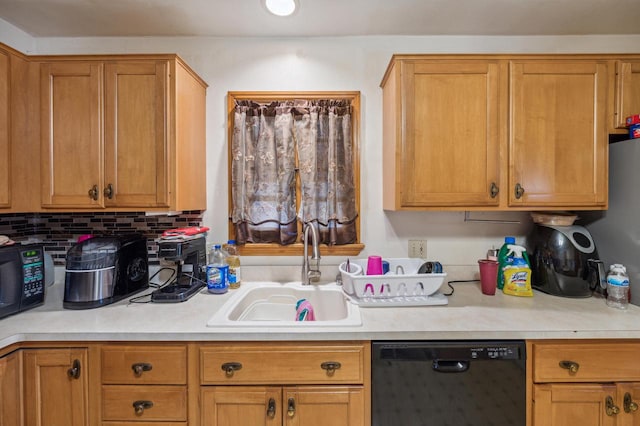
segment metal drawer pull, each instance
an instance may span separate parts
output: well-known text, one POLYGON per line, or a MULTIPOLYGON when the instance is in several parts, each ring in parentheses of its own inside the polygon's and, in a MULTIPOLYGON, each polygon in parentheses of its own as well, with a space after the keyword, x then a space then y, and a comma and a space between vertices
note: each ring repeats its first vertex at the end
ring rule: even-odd
POLYGON ((94 185, 88 192, 89 197, 93 200, 98 200, 98 189, 97 185, 94 185))
POLYGON ((110 182, 105 188, 103 192, 104 196, 109 199, 112 199, 113 197, 114 192, 113 190, 113 186, 110 182))
POLYGON ((492 182, 490 188, 490 194, 491 198, 495 198, 498 195, 499 191, 499 187, 497 186, 495 182, 492 182))
POLYGON ((607 396, 605 400, 605 411, 608 416, 613 416, 618 414, 620 410, 614 403, 613 400, 611 396, 607 396))
POLYGON ((325 362, 321 363, 321 368, 325 370, 326 370, 326 374, 329 376, 333 376, 336 370, 341 368, 341 363, 339 362, 331 361, 329 362, 325 362))
POLYGON ((579 364, 575 362, 571 361, 564 360, 559 362, 559 365, 561 368, 569 370, 570 374, 575 374, 577 373, 579 368, 579 364))
POLYGON ((230 363, 226 363, 222 364, 221 368, 224 372, 225 370, 225 374, 228 378, 233 376, 235 371, 242 369, 242 364, 238 362, 228 362, 230 363))
POLYGON ((72 367, 67 370, 68 377, 74 379, 78 379, 80 378, 81 368, 80 360, 76 359, 73 362, 72 367))
POLYGON ((274 398, 270 398, 268 402, 267 416, 272 419, 275 418, 276 410, 276 403, 274 398))
POLYGON ((293 398, 289 398, 288 401, 287 415, 291 418, 294 417, 296 409, 295 406, 295 399, 293 398))
POLYGON ((135 411, 136 416, 142 416, 145 410, 145 409, 149 409, 153 407, 153 403, 152 401, 144 400, 140 400, 133 402, 133 406, 135 411))
POLYGON ((516 183, 515 188, 515 197, 516 199, 520 199, 523 195, 525 191, 525 190, 520 183, 516 183))
POLYGON ((635 412, 638 410, 638 403, 634 402, 630 393, 626 392, 624 396, 623 405, 624 410, 626 413, 635 412))
POLYGON ((142 376, 143 372, 152 370, 152 364, 148 363, 133 363, 131 367, 133 371, 135 376, 138 377, 142 376))

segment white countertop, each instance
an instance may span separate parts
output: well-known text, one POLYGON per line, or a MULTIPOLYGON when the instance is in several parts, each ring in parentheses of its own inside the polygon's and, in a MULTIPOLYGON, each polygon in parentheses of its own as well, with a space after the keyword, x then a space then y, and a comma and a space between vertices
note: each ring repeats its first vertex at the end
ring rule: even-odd
MULTIPOLYGON (((522 298, 504 295, 499 291, 493 296, 482 295, 478 283, 458 283, 446 306, 404 307, 396 308, 360 308, 362 326, 344 327, 305 327, 303 322, 293 327, 264 327, 254 328, 232 327, 207 327, 207 322, 232 294, 233 290, 224 295, 213 295, 204 290, 186 302, 173 304, 131 304, 126 300, 99 308, 86 310, 69 310, 62 307, 63 283, 57 283, 47 289, 46 303, 42 306, 0 320, 0 348, 22 341, 259 341, 286 340, 392 340, 481 339, 608 338, 640 338, 640 307, 632 305, 625 311, 608 308, 602 298, 572 299, 552 296, 536 291, 533 298, 522 298)), ((252 282, 244 282, 242 286, 251 286, 252 282)))

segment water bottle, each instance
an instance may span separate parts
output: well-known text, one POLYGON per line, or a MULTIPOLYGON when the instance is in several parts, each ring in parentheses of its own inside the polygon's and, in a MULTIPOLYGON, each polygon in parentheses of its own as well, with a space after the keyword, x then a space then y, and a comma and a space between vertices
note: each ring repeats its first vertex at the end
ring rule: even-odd
POLYGON ((235 240, 228 240, 228 242, 223 245, 223 249, 226 253, 226 261, 229 267, 228 272, 228 281, 230 289, 236 289, 240 287, 241 283, 241 273, 240 258, 238 253, 238 249, 235 243, 235 240))
POLYGON ((606 304, 610 307, 621 309, 627 309, 629 301, 629 278, 626 272, 626 268, 620 264, 612 264, 607 275, 607 297, 606 304))
POLYGON ((207 266, 207 288, 210 293, 219 294, 227 293, 229 287, 228 284, 228 271, 229 267, 226 261, 225 256, 222 250, 221 245, 217 244, 211 251, 209 257, 209 263, 207 266))

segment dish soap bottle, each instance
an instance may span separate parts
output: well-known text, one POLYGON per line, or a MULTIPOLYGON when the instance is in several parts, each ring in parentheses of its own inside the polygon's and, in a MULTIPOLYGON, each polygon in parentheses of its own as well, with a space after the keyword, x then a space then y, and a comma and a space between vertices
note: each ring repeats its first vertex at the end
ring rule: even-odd
POLYGON ((629 300, 629 278, 627 274, 626 269, 622 264, 612 264, 607 275, 607 298, 606 302, 607 306, 619 309, 627 309, 629 300))
POLYGON ((511 260, 505 267, 503 272, 504 276, 504 285, 503 292, 509 295, 531 297, 533 293, 531 286, 531 270, 528 256, 524 247, 513 244, 509 244, 507 258, 511 260))
POLYGON ((511 236, 506 236, 504 242, 498 253, 498 263, 497 286, 498 289, 502 290, 504 286, 504 279, 503 268, 507 265, 508 261, 508 255, 509 251, 508 246, 515 244, 515 238, 511 236))

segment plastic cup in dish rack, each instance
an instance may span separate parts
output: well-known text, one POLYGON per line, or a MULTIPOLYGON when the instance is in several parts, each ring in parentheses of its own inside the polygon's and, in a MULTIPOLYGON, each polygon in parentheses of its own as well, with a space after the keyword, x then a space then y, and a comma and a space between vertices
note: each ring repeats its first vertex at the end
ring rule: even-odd
POLYGON ((366 275, 383 275, 383 262, 381 256, 372 255, 368 257, 367 268, 366 275))

